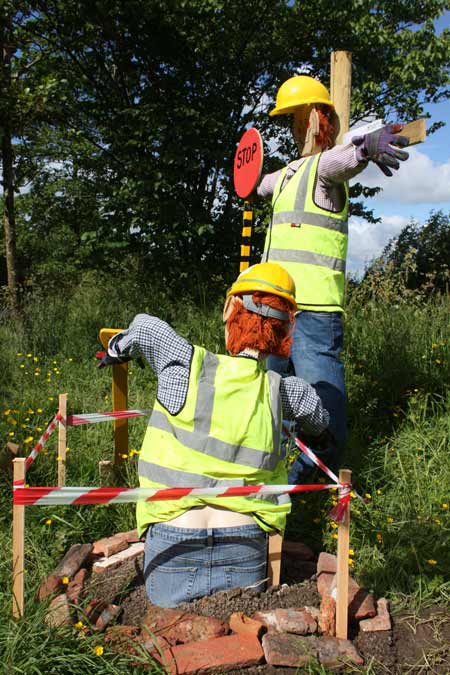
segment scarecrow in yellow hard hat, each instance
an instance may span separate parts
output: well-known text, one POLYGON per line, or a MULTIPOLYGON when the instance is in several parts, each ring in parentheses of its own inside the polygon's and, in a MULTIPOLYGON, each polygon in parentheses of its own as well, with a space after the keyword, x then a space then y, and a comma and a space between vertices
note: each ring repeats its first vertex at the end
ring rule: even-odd
MULTIPOLYGON (((403 125, 388 125, 366 135, 355 137, 348 144, 335 146, 338 129, 338 120, 328 91, 324 85, 312 77, 301 75, 290 78, 280 86, 271 115, 291 114, 293 134, 300 156, 281 170, 264 176, 257 189, 258 196, 272 199, 273 216, 266 237, 263 261, 277 261, 291 274, 297 287, 295 324, 290 359, 273 356, 268 357, 268 368, 284 374, 290 370, 314 386, 330 416, 330 429, 336 440, 334 446, 317 451, 323 460, 335 468, 346 437, 346 400, 343 365, 340 359, 343 341, 342 319, 344 308, 344 293, 348 232, 348 181, 367 167, 369 161, 376 163, 386 176, 390 176, 409 155, 400 149, 408 144, 408 139, 397 134, 403 125)), ((301 483, 313 467, 303 455, 292 467, 289 477, 290 483, 301 483)))
MULTIPOLYGON (((100 367, 143 356, 155 372, 158 379, 157 397, 141 449, 138 470, 141 487, 222 487, 258 484, 287 484, 287 475, 280 449, 282 417, 294 420, 306 431, 315 435, 326 433, 329 417, 314 389, 297 377, 281 378, 277 373, 266 371, 264 360, 270 354, 285 357, 289 354, 292 324, 296 307, 294 282, 287 271, 274 262, 256 264, 242 272, 228 292, 224 310, 226 344, 229 355, 214 354, 187 341, 162 320, 145 314, 137 315, 128 328, 111 339, 100 367)), ((139 534, 146 535, 144 569, 147 593, 153 604, 169 607, 228 588, 254 586, 262 591, 266 577, 267 533, 284 530, 291 503, 288 495, 257 498, 235 497, 207 499, 187 497, 180 500, 138 502, 137 523, 139 534)))

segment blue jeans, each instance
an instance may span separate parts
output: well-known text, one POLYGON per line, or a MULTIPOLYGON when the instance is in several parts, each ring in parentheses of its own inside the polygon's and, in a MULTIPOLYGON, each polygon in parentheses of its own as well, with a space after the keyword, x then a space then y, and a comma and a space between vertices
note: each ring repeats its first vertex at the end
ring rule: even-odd
MULTIPOLYGON (((332 469, 336 469, 339 462, 339 455, 345 445, 347 421, 344 367, 340 357, 343 345, 343 335, 342 314, 337 312, 322 312, 302 311, 296 316, 293 334, 293 341, 289 359, 272 356, 267 358, 267 368, 273 370, 285 376, 294 374, 312 385, 321 399, 324 406, 330 414, 329 428, 337 442, 337 447, 317 451, 318 456, 332 469)), ((312 471, 312 463, 306 457, 300 456, 291 467, 289 479, 290 484, 298 483, 312 471)))
POLYGON ((226 589, 256 585, 258 590, 264 590, 264 581, 266 577, 267 535, 258 525, 209 529, 192 529, 173 527, 160 522, 149 526, 145 540, 144 573, 147 595, 152 603, 164 607, 174 607, 182 603, 226 589))

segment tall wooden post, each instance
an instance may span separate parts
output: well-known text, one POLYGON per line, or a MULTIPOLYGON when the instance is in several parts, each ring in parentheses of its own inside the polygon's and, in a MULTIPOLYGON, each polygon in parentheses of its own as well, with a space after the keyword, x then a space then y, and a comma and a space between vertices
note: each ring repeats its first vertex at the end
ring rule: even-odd
POLYGON ((66 448, 67 420, 67 393, 59 395, 59 413, 61 417, 58 424, 58 487, 62 487, 65 486, 66 474, 66 448))
MULTIPOLYGON (((349 556, 350 518, 350 504, 349 502, 344 518, 343 522, 339 524, 338 529, 337 564, 336 587, 336 637, 340 638, 347 639, 348 625, 348 599, 349 569, 348 560, 349 556)), ((339 471, 339 482, 343 484, 350 484, 352 471, 344 469, 339 471)), ((346 489, 340 489, 340 498, 345 490, 346 489)))
POLYGON ((339 133, 336 140, 338 144, 342 142, 343 135, 348 131, 350 123, 351 80, 351 52, 345 51, 336 51, 331 53, 331 71, 330 94, 335 106, 335 110, 339 119, 339 133))
MULTIPOLYGON (((128 410, 128 363, 112 365, 112 405, 113 411, 128 410)), ((124 460, 122 455, 128 453, 128 418, 123 419, 115 419, 113 423, 114 425, 114 444, 115 450, 114 461, 114 465, 118 465, 122 464, 124 460)), ((112 336, 123 330, 119 329, 101 328, 99 336, 101 343, 106 350, 108 343, 112 336)))
MULTIPOLYGON (((13 579, 12 589, 13 593, 13 614, 14 618, 19 618, 23 617, 24 611, 24 540, 25 518, 25 506, 21 505, 13 505, 13 530, 12 535, 13 579)), ((17 458, 13 460, 13 487, 23 487, 25 483, 25 458, 17 458)))

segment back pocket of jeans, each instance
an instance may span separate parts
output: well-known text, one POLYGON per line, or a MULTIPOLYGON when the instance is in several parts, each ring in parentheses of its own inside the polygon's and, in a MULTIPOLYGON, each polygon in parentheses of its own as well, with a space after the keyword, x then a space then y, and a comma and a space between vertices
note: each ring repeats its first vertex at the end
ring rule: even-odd
POLYGON ((266 578, 266 561, 253 566, 229 566, 225 568, 225 576, 227 588, 242 587, 251 586, 266 578))
POLYGON ((191 599, 198 570, 198 567, 164 567, 150 564, 148 568, 150 573, 147 586, 150 599, 153 604, 160 604, 165 607, 168 600, 171 607, 191 599))

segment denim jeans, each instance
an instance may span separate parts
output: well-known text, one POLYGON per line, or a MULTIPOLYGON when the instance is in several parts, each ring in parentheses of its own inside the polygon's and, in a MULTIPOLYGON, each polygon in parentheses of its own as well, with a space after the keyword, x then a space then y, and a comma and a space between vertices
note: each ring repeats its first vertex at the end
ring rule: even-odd
MULTIPOLYGON (((317 455, 331 468, 336 470, 339 462, 339 456, 346 442, 346 429, 347 423, 344 367, 340 357, 343 345, 343 335, 342 314, 337 312, 322 312, 302 311, 296 316, 293 334, 293 341, 289 359, 272 356, 267 358, 267 368, 273 370, 285 376, 293 374, 305 380, 313 386, 320 397, 324 406, 330 414, 329 428, 337 442, 337 447, 324 450, 317 450, 317 455)), ((292 465, 289 477, 290 484, 298 483, 312 471, 312 462, 302 454, 292 465)))
POLYGON ((226 589, 256 585, 258 590, 264 590, 264 581, 266 577, 267 543, 267 534, 257 525, 209 529, 192 529, 173 527, 160 522, 149 526, 145 540, 144 573, 147 595, 152 603, 164 607, 174 607, 182 603, 226 589))

